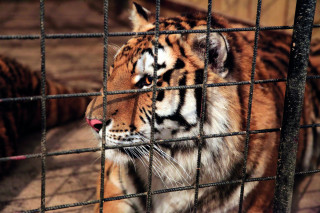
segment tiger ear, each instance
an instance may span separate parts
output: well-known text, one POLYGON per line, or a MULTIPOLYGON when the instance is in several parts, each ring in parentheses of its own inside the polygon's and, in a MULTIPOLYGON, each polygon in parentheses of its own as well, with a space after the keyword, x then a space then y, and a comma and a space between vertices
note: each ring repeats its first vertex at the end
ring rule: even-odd
POLYGON ((133 8, 131 12, 130 20, 132 21, 133 27, 133 32, 136 32, 141 31, 149 25, 153 23, 150 22, 151 12, 135 2, 133 2, 133 8))
MULTIPOLYGON (((227 39, 221 33, 213 32, 215 33, 210 33, 209 38, 209 52, 208 65, 211 69, 222 77, 226 77, 228 73, 228 71, 224 66, 227 59, 227 57, 229 49, 229 45, 227 39)), ((202 33, 198 34, 194 33, 196 34, 189 34, 187 38, 187 41, 191 47, 192 50, 197 54, 200 59, 205 60, 206 44, 206 33, 202 33)), ((200 28, 206 29, 206 27, 202 27, 200 28)))

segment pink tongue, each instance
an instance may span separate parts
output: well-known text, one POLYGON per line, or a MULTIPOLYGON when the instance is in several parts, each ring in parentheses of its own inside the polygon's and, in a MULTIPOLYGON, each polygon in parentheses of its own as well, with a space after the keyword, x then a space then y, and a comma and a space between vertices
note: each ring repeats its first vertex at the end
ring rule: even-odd
POLYGON ((87 123, 95 130, 98 131, 100 130, 96 128, 95 125, 98 124, 102 124, 102 122, 100 120, 96 119, 91 119, 93 120, 89 119, 86 118, 87 123))

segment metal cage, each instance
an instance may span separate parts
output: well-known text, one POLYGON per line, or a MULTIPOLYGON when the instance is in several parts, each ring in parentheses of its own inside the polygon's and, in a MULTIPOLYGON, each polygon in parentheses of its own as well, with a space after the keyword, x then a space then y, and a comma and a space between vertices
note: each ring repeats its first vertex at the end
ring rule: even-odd
MULTIPOLYGON (((193 30, 159 31, 160 0, 156 0, 156 12, 155 31, 147 32, 126 32, 108 33, 108 0, 104 0, 104 28, 102 33, 58 34, 46 34, 44 21, 45 15, 45 0, 40 0, 40 35, 0 35, 0 40, 26 40, 39 39, 41 49, 41 96, 9 98, 0 99, 1 104, 5 104, 9 102, 30 101, 41 100, 41 129, 42 133, 41 146, 41 153, 19 156, 13 156, 0 158, 0 162, 33 158, 41 158, 42 171, 41 180, 41 205, 39 209, 28 210, 24 212, 41 212, 99 203, 101 213, 103 209, 103 202, 145 196, 147 201, 146 206, 146 211, 151 212, 151 197, 156 194, 187 190, 194 190, 195 201, 194 206, 195 212, 198 204, 198 192, 200 188, 231 184, 241 184, 239 207, 239 212, 242 212, 244 186, 245 182, 276 180, 276 187, 274 205, 274 212, 290 212, 294 177, 304 175, 319 173, 320 169, 304 172, 295 172, 296 155, 294 154, 297 149, 298 133, 300 128, 310 128, 319 127, 320 124, 300 125, 300 120, 306 80, 320 78, 320 76, 306 76, 307 63, 312 29, 320 26, 312 24, 315 11, 316 0, 297 0, 294 26, 278 26, 260 27, 261 4, 262 0, 258 0, 256 14, 256 23, 254 27, 221 29, 210 29, 211 23, 211 16, 212 0, 208 1, 207 30, 193 30), (47 152, 46 147, 46 99, 52 99, 103 95, 103 102, 104 118, 103 127, 106 125, 106 100, 109 95, 141 92, 152 91, 152 112, 151 139, 149 155, 149 166, 148 189, 146 193, 131 194, 108 198, 104 198, 104 188, 105 150, 131 146, 134 145, 105 146, 105 136, 101 147, 69 150, 56 152, 47 152), (107 46, 109 37, 137 35, 155 35, 156 40, 155 49, 155 61, 154 78, 156 78, 158 45, 158 39, 160 34, 180 34, 183 33, 206 33, 206 54, 203 84, 195 85, 159 88, 155 85, 149 89, 144 89, 107 92, 107 46), (156 92, 162 90, 180 90, 201 88, 205 97, 208 87, 232 86, 235 85, 250 85, 246 131, 205 135, 203 129, 205 106, 204 98, 201 106, 200 133, 197 137, 172 139, 168 140, 154 140, 154 133, 156 92), (46 59, 46 40, 51 39, 86 38, 98 38, 104 37, 103 76, 103 92, 50 95, 45 94, 46 71, 45 67, 46 59), (101 170, 100 199, 54 206, 45 206, 46 176, 46 158, 51 156, 100 151, 101 155, 101 170), (209 43, 209 32, 230 32, 232 31, 255 31, 254 46, 254 52, 251 70, 251 81, 207 84, 207 74, 209 43), (151 191, 153 154, 153 144, 175 142, 187 140, 198 140, 198 151, 196 181, 194 186, 177 187, 154 191, 151 191), (201 151, 203 141, 208 138, 245 135, 244 167, 242 169, 242 179, 238 180, 203 184, 199 184, 201 151), (293 29, 292 43, 290 57, 288 75, 287 79, 280 79, 254 80, 259 30, 283 30, 285 29, 293 29), (287 82, 282 128, 276 129, 250 130, 251 110, 254 84, 271 83, 272 82, 287 82), (246 179, 246 164, 251 134, 255 134, 281 131, 281 136, 277 172, 277 176, 246 179), (294 150, 292 154, 288 154, 288 150, 294 150)), ((133 146, 138 146, 146 144, 142 142, 133 146)), ((105 135, 105 127, 102 134, 105 135)))

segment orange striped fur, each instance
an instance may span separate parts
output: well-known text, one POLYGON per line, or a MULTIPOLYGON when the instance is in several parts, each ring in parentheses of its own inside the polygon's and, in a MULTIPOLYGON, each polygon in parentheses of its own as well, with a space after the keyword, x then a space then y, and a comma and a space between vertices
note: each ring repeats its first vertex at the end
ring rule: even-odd
MULTIPOLYGON (((205 46, 205 34, 160 34, 159 41, 157 87, 179 86, 202 84, 205 46)), ((150 138, 152 96, 151 92, 136 94, 120 94, 107 96, 107 104, 106 141, 107 145, 130 144, 137 142, 148 142, 150 138)), ((208 84, 245 81, 250 81, 253 52, 254 32, 210 33, 208 76, 208 84)), ((155 140, 197 136, 199 127, 202 91, 197 88, 187 90, 171 90, 157 92, 155 118, 155 140)), ((155 39, 153 35, 134 36, 120 48, 109 71, 107 86, 108 91, 151 88, 152 84, 155 39)), ((249 92, 249 85, 222 87, 208 87, 207 91, 204 129, 205 135, 242 131, 246 130, 249 92)), ((148 144, 141 148, 106 150, 107 165, 105 180, 105 198, 117 195, 146 192, 148 181, 148 144), (119 171, 119 167, 110 167, 111 161, 123 166, 123 172, 119 171), (115 173, 120 173, 117 180, 115 173)), ((195 184, 197 144, 197 140, 156 145, 153 170, 152 190, 195 184)), ((242 178, 245 137, 241 136, 206 139, 202 150, 200 183, 238 180, 242 178)), ((255 70, 255 80, 279 79, 286 78, 287 74, 290 50, 291 36, 277 31, 260 31, 255 70)), ((281 127, 286 82, 254 84, 250 129, 257 130, 276 128, 281 127)), ((249 149, 247 165, 247 178, 275 176, 278 154, 279 132, 250 135, 249 149)), ((231 184, 199 189, 198 212, 238 212, 240 184, 231 184)), ((248 212, 271 212, 274 193, 274 181, 263 181, 245 183, 243 211, 248 212)), ((315 168, 319 162, 320 138, 318 129, 301 129, 297 158, 297 171, 315 168)), ((194 190, 152 195, 152 212, 189 212, 193 210, 194 190)), ((306 92, 301 120, 301 124, 320 123, 319 115, 320 85, 319 80, 307 80, 306 92)), ((193 30, 206 29, 206 14, 196 14, 167 18, 160 18, 160 30, 193 30)), ((136 3, 132 13, 133 31, 155 31, 154 19, 149 11, 136 3)), ((104 212, 145 212, 145 199, 128 199, 115 202, 104 202, 104 212), (128 203, 134 207, 127 209, 128 203)), ((89 121, 100 122, 103 115, 103 97, 96 97, 88 106, 86 116, 89 121)), ((320 46, 318 41, 311 44, 310 62, 307 75, 320 75, 320 46)), ((213 14, 211 28, 232 28, 231 24, 223 17, 213 14)), ((101 144, 102 132, 102 125, 92 125, 101 144)))

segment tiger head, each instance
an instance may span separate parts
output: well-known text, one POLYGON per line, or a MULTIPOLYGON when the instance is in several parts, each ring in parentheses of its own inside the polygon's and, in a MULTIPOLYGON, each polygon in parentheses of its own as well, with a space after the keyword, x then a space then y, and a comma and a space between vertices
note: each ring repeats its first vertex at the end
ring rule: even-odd
MULTIPOLYGON (((206 35, 204 31, 200 33, 160 35, 158 41, 157 66, 155 66, 155 51, 156 40, 155 35, 136 36, 127 41, 119 50, 114 57, 113 64, 108 71, 107 84, 107 92, 116 92, 106 97, 106 120, 105 139, 106 145, 114 145, 133 144, 142 142, 149 143, 151 134, 151 125, 154 118, 154 140, 159 140, 186 137, 197 137, 199 133, 203 93, 201 86, 204 78, 206 39, 206 35), (146 89, 143 93, 115 93, 120 90, 134 90, 136 89, 146 89), (154 115, 152 109, 153 105, 152 101, 153 97, 152 88, 156 83, 155 106, 154 115), (174 87, 196 85, 196 87, 185 89, 178 89, 174 87), (153 77, 155 67, 157 67, 156 81, 153 77), (170 86, 169 90, 162 89, 170 86)), ((239 100, 236 99, 236 87, 208 87, 205 99, 206 107, 203 130, 205 134, 226 133, 238 128, 234 121, 238 120, 239 100)), ((209 59, 207 69, 207 83, 209 84, 225 82, 232 77, 229 72, 228 61, 229 44, 226 36, 221 33, 212 32, 209 37, 209 59)), ((160 18, 159 27, 160 31, 188 30, 207 30, 207 23, 205 17, 199 16, 181 16, 173 18, 160 18)), ((87 108, 86 119, 100 140, 102 140, 103 96, 98 96, 93 99, 87 108)), ((133 9, 131 19, 133 23, 133 31, 149 32, 155 30, 155 24, 151 14, 148 10, 135 3, 133 9)), ((195 152, 197 148, 197 140, 186 140, 178 142, 162 144, 157 144, 158 151, 179 159, 179 154, 195 152)), ((148 147, 139 148, 111 149, 106 150, 106 158, 119 162, 129 162, 130 158, 138 158, 147 153, 148 147)), ((226 147, 226 143, 212 143, 211 146, 219 151, 221 145, 226 147)), ((215 138, 218 142, 223 139, 215 138)))

